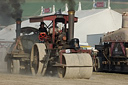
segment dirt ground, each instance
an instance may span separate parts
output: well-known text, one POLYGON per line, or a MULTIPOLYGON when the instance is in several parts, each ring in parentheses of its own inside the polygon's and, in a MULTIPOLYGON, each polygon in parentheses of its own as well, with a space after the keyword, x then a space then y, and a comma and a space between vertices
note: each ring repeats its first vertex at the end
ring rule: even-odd
POLYGON ((23 75, 17 75, 4 73, 0 73, 0 85, 128 85, 128 74, 124 74, 112 73, 97 73, 95 71, 90 79, 63 79, 55 77, 45 77, 39 76, 23 75))

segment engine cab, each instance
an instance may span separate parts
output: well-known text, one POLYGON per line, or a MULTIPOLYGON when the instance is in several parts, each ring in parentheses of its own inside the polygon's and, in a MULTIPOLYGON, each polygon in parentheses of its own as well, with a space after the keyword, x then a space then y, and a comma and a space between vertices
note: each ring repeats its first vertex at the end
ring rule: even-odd
MULTIPOLYGON (((51 45, 46 47, 50 47, 52 45, 53 48, 61 48, 61 49, 66 47, 67 48, 73 48, 75 47, 72 47, 77 45, 72 45, 71 43, 76 44, 78 45, 77 48, 78 49, 79 47, 79 40, 75 38, 75 40, 73 37, 69 38, 71 37, 69 36, 74 36, 74 33, 71 31, 74 31, 74 27, 70 28, 66 27, 69 26, 66 24, 70 23, 69 21, 69 17, 68 15, 61 14, 57 14, 50 16, 36 17, 30 18, 30 22, 40 22, 49 21, 49 24, 46 25, 45 23, 45 27, 47 27, 48 34, 46 37, 43 33, 41 34, 40 35, 39 40, 44 40, 46 44, 47 42, 48 46, 49 44, 51 45), (73 30, 70 30, 71 29, 73 30)), ((78 18, 73 16, 69 16, 74 18, 73 19, 72 21, 74 25, 74 22, 77 22, 78 18)))

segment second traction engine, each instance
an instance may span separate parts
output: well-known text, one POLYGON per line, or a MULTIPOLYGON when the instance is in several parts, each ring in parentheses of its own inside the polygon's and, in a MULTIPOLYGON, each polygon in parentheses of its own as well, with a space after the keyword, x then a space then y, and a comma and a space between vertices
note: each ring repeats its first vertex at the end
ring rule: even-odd
POLYGON ((128 72, 128 12, 124 12, 126 13, 123 13, 122 18, 122 28, 119 29, 115 31, 109 32, 105 35, 104 36, 102 39, 103 44, 99 45, 96 45, 95 48, 99 51, 96 58, 94 60, 94 67, 95 71, 105 71, 103 70, 112 71, 127 72, 128 72))

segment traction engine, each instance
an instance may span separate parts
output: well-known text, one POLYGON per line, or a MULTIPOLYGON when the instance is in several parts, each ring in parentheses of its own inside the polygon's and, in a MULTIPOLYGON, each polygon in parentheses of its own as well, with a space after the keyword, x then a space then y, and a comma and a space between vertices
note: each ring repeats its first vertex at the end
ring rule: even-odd
POLYGON ((122 28, 119 29, 115 31, 111 32, 108 32, 107 35, 106 33, 102 39, 102 41, 100 45, 96 45, 95 48, 99 51, 97 55, 98 56, 93 59, 94 63, 94 70, 97 71, 111 71, 124 72, 128 72, 128 13, 126 12, 125 12, 122 17, 122 28))
MULTIPOLYGON (((31 48, 30 52, 25 52, 23 53, 29 54, 26 58, 25 56, 27 62, 28 62, 26 66, 30 68, 31 73, 34 75, 57 75, 62 78, 89 78, 91 77, 93 68, 92 63, 92 59, 90 55, 91 54, 91 50, 84 50, 80 48, 79 44, 79 40, 78 38, 74 38, 74 22, 77 22, 78 18, 76 17, 74 17, 74 11, 70 11, 69 10, 68 15, 62 14, 56 14, 45 16, 34 17, 30 18, 30 22, 43 22, 47 21, 50 22, 48 26, 47 24, 46 26, 48 30, 48 34, 42 32, 39 34, 33 35, 36 36, 32 38, 28 37, 26 38, 30 41, 32 41, 31 48), (63 26, 60 30, 58 26, 58 24, 62 24, 63 26), (68 29, 67 27, 68 25, 68 29)), ((13 68, 13 69, 18 72, 14 72, 18 74, 21 68, 21 61, 23 64, 24 61, 21 60, 24 58, 20 58, 16 57, 18 58, 12 58, 18 60, 19 65, 18 68, 13 68), (16 70, 17 69, 19 70, 16 70)), ((13 64, 13 67, 17 66, 15 65, 17 64, 13 64)), ((21 42, 22 45, 21 46, 26 43, 23 43, 21 42)), ((21 41, 23 41, 22 39, 21 41)), ((28 45, 30 45, 29 43, 28 45)), ((24 49, 22 50, 24 51, 24 49)))

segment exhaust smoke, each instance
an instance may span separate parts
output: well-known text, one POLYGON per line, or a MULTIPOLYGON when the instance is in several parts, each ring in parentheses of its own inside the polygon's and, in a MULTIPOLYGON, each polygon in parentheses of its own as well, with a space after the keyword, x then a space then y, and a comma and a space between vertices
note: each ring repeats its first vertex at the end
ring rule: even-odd
POLYGON ((74 0, 62 0, 63 2, 68 3, 68 6, 69 10, 75 10, 75 6, 76 4, 74 0))
POLYGON ((14 23, 17 18, 21 18, 22 16, 23 9, 22 11, 21 6, 21 4, 25 2, 25 0, 0 0, 0 25, 8 25, 14 23))
POLYGON ((12 18, 16 20, 17 18, 21 18, 22 16, 22 14, 23 10, 22 10, 20 5, 21 1, 24 1, 22 0, 9 0, 10 5, 11 3, 12 10, 11 14, 12 18))
POLYGON ((75 0, 60 0, 64 3, 68 3, 68 6, 69 10, 75 10, 75 4, 76 6, 75 0))
MULTIPOLYGON (((22 16, 23 9, 22 11, 21 6, 21 4, 25 2, 25 0, 0 0, 0 25, 4 25, 7 26, 7 25, 15 23, 15 21, 17 18, 21 18, 22 16)), ((10 47, 12 43, 7 42, 3 42, 3 44, 1 41, 0 46, 0 56, 1 54, 0 59, 0 72, 6 72, 7 70, 6 65, 7 67, 7 63, 3 60, 5 60, 5 56, 7 55, 8 50, 10 47)))

